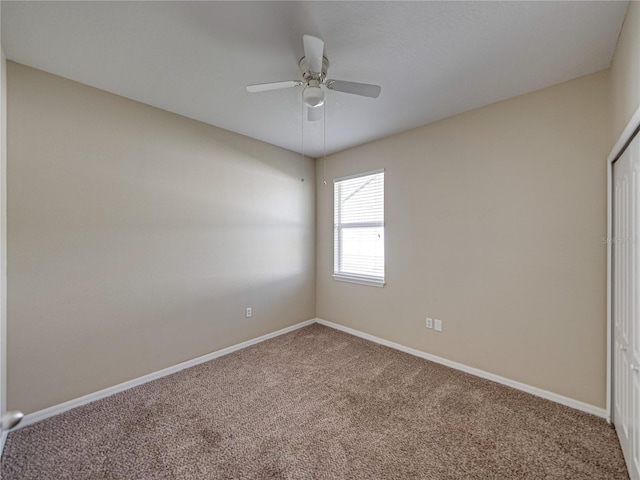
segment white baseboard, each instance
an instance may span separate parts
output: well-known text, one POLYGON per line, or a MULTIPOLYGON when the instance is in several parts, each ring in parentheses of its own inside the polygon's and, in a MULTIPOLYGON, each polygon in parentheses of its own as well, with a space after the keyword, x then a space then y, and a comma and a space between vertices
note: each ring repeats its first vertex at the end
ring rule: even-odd
MULTIPOLYGON (((195 358, 178 364, 95 392, 27 415, 23 419, 12 431, 31 425, 37 422, 75 408, 148 382, 231 353, 309 325, 315 323, 317 319, 311 319, 253 339, 195 358)), ((8 432, 3 432, 0 446, 3 447, 8 432)))
POLYGON ((317 318, 316 322, 325 326, 339 330, 406 353, 432 361, 473 375, 505 385, 566 406, 607 419, 609 416, 607 410, 545 390, 522 383, 472 367, 405 346, 332 322, 317 318))
MULTIPOLYGON (((321 319, 315 318, 279 330, 175 365, 69 401, 26 415, 20 423, 12 430, 16 430, 72 409, 129 389, 148 382, 214 359, 312 324, 317 323, 354 335, 388 347, 493 381, 603 418, 609 418, 606 410, 592 405, 503 377, 478 369, 386 340, 345 326, 321 319)), ((3 450, 8 432, 4 430, 0 438, 0 454, 3 450)))

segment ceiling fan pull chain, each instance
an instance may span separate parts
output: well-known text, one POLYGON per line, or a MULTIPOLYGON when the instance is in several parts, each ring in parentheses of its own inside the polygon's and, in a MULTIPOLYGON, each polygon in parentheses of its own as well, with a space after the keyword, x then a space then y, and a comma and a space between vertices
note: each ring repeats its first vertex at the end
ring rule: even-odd
POLYGON ((327 110, 327 106, 325 103, 324 107, 323 118, 323 152, 324 174, 324 180, 323 182, 325 186, 327 185, 326 174, 327 159, 326 158, 326 120, 327 110))
MULTIPOLYGON (((304 159, 305 161, 304 154, 304 102, 301 96, 301 161, 301 182, 304 182, 304 159)), ((304 90, 303 93, 304 95, 304 90)))

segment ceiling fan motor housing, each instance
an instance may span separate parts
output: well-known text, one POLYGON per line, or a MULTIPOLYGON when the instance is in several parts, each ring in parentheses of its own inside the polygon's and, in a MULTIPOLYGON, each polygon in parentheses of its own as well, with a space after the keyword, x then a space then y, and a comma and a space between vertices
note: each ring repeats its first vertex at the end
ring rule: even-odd
POLYGON ((322 63, 322 72, 311 72, 308 68, 307 64, 306 57, 302 57, 299 63, 299 65, 304 81, 308 83, 312 80, 317 80, 320 84, 325 80, 326 76, 329 66, 329 62, 327 58, 323 56, 322 63))

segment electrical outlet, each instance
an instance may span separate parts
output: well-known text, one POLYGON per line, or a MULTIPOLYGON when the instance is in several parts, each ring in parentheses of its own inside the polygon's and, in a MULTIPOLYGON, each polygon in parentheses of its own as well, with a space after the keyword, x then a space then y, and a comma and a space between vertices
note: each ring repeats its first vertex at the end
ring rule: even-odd
POLYGON ((252 317, 252 309, 253 308, 249 307, 247 308, 246 309, 246 318, 248 318, 252 317))
POLYGON ((426 328, 431 329, 433 328, 433 319, 428 317, 426 319, 426 328))
POLYGON ((437 319, 435 321, 435 330, 439 332, 442 332, 443 327, 442 326, 442 321, 437 319))

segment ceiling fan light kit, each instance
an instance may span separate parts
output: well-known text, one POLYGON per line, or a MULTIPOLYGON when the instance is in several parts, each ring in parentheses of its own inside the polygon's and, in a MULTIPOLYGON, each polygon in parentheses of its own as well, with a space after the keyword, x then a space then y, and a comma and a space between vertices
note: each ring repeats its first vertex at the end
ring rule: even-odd
POLYGON ((319 107, 323 105, 325 100, 325 95, 323 90, 318 86, 306 86, 303 92, 303 100, 306 105, 311 108, 319 107))
POLYGON ((324 55, 324 43, 322 39, 309 35, 303 35, 303 43, 305 56, 300 60, 299 65, 303 80, 293 80, 251 85, 247 86, 247 91, 253 93, 305 85, 302 96, 303 104, 308 107, 308 119, 312 121, 319 120, 321 116, 319 111, 325 102, 325 93, 322 87, 330 90, 373 98, 377 98, 381 91, 381 86, 340 80, 326 79, 329 63, 328 59, 324 55))

